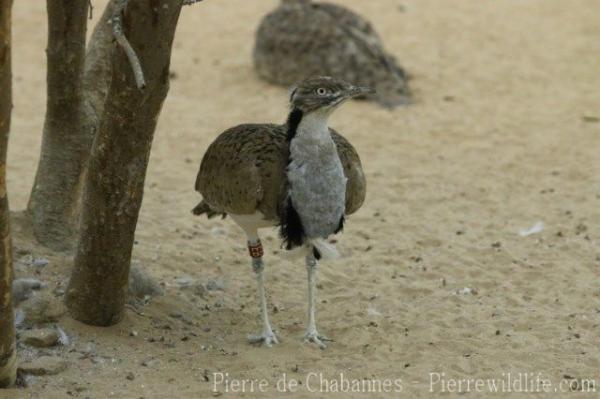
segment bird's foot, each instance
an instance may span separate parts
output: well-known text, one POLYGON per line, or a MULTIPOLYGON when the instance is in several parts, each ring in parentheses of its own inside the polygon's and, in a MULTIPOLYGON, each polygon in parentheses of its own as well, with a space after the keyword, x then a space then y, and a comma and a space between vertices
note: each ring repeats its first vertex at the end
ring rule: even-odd
POLYGON ((326 349, 327 345, 323 343, 328 341, 332 342, 333 340, 325 336, 321 335, 315 330, 311 331, 308 331, 305 335, 304 339, 304 343, 313 343, 317 345, 320 349, 326 349))
POLYGON ((277 337, 271 329, 267 329, 260 334, 256 335, 248 335, 248 339, 249 343, 254 344, 258 344, 262 343, 268 347, 270 347, 274 344, 278 344, 279 342, 277 337))

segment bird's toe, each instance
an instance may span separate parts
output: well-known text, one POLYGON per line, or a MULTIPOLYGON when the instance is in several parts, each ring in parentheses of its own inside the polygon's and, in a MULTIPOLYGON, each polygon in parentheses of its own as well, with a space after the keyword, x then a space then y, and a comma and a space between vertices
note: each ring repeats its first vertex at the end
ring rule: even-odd
POLYGON ((319 334, 315 331, 316 332, 309 332, 305 335, 304 340, 305 343, 313 343, 317 345, 320 349, 326 349, 327 347, 328 346, 324 343, 327 341, 333 341, 333 340, 325 336, 319 334))
POLYGON ((249 343, 254 344, 263 344, 268 347, 270 347, 275 344, 280 343, 277 337, 273 331, 265 331, 260 334, 256 335, 249 335, 248 338, 249 343))

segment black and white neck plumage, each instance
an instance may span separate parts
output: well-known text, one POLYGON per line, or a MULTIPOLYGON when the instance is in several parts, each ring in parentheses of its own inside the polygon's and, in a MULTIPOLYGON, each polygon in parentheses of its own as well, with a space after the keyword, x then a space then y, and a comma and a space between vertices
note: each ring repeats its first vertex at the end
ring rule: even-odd
POLYGON ((328 119, 332 109, 318 109, 305 115, 300 109, 292 109, 288 119, 289 163, 286 171, 289 188, 281 232, 288 249, 308 244, 314 246, 316 256, 336 257, 336 252, 324 242, 327 237, 340 231, 343 225, 345 205, 346 177, 328 126, 328 119))
POLYGON ((289 145, 289 160, 286 172, 288 191, 280 222, 281 234, 287 249, 311 244, 317 257, 321 255, 335 257, 338 253, 324 241, 329 235, 337 233, 343 228, 347 179, 328 125, 329 116, 340 105, 348 99, 371 91, 370 89, 357 87, 342 81, 328 77, 315 77, 305 81, 293 89, 290 99, 292 108, 287 121, 287 137, 289 145))

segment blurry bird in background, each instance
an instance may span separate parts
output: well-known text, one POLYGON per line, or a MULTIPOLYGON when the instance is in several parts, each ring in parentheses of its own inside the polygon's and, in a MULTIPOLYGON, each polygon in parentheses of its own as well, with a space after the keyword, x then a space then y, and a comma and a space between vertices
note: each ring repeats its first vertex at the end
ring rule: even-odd
POLYGON ((380 37, 367 20, 347 8, 335 4, 308 0, 283 0, 279 7, 264 17, 256 34, 256 41, 253 54, 255 69, 262 79, 275 84, 287 86, 311 76, 324 75, 342 79, 354 85, 376 88, 376 92, 361 96, 390 108, 410 102, 410 92, 407 82, 407 75, 394 57, 385 51, 380 37))
POLYGON ((341 80, 328 77, 316 77, 304 81, 293 89, 290 100, 291 110, 286 124, 245 124, 226 130, 209 146, 202 160, 195 187, 204 198, 192 211, 197 215, 206 214, 209 218, 218 215, 229 215, 246 233, 253 268, 257 278, 263 329, 258 335, 249 337, 250 342, 262 342, 268 346, 279 342, 269 321, 264 283, 263 249, 258 233, 258 228, 278 226, 286 249, 299 251, 304 255, 308 274, 308 322, 305 339, 325 349, 325 338, 318 333, 315 320, 316 280, 317 261, 321 258, 336 258, 337 250, 326 240, 330 235, 338 233, 343 227, 344 217, 357 211, 364 201, 366 193, 366 183, 358 153, 348 141, 328 126, 328 118, 335 109, 349 98, 372 93, 372 90, 352 85, 341 80))

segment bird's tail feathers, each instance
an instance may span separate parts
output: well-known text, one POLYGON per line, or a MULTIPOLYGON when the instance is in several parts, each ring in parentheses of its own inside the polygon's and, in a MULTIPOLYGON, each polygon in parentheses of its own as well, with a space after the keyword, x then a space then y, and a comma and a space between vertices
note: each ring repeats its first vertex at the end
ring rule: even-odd
POLYGON ((195 215, 199 216, 205 214, 206 214, 209 219, 214 217, 220 215, 224 218, 225 218, 227 214, 223 212, 219 212, 214 210, 203 200, 197 205, 192 209, 192 213, 195 215))

